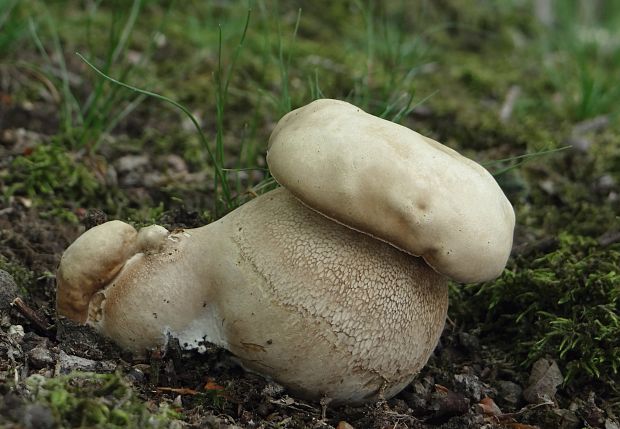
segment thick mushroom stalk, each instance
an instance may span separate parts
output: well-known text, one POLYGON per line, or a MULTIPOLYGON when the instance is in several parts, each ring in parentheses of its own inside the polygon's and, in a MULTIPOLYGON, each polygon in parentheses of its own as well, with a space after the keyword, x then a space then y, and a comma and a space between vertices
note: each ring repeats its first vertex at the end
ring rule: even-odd
MULTIPOLYGON (((412 257, 391 246, 338 224, 305 207, 285 189, 280 188, 256 199, 216 222, 201 228, 168 234, 162 245, 132 254, 117 274, 96 291, 87 283, 68 283, 66 275, 58 275, 59 312, 80 321, 86 320, 125 348, 136 353, 164 344, 168 334, 179 339, 183 346, 196 347, 207 341, 223 346, 239 357, 246 367, 272 377, 299 395, 314 398, 326 396, 340 402, 361 402, 377 398, 381 394, 390 397, 402 389, 427 361, 439 338, 447 312, 447 290, 445 278, 426 266, 422 259, 412 257), (77 314, 62 306, 60 296, 78 296, 80 291, 93 291, 88 308, 77 314)), ((109 222, 86 232, 70 247, 62 258, 60 274, 78 264, 85 271, 98 269, 100 260, 109 258, 108 252, 119 252, 119 245, 97 246, 104 235, 132 249, 131 237, 140 237, 145 229, 136 234, 129 225, 121 230, 116 222, 109 222), (89 260, 80 258, 80 249, 88 250, 89 260)))
POLYGON ((65 251, 58 271, 57 313, 92 326, 135 354, 165 344, 169 335, 178 339, 183 347, 196 348, 206 341, 225 347, 239 358, 245 367, 274 378, 298 395, 316 399, 326 396, 339 403, 358 403, 392 396, 408 384, 428 359, 438 341, 447 314, 447 274, 466 281, 482 281, 500 273, 511 245, 515 214, 500 189, 484 169, 443 146, 402 127, 374 117, 346 103, 324 99, 284 116, 272 135, 268 157, 275 178, 286 187, 266 193, 208 226, 171 233, 156 225, 139 230, 116 220, 88 230, 65 251), (463 207, 462 191, 482 200, 467 202, 475 207, 463 207), (477 234, 483 244, 466 243, 477 234), (462 173, 464 184, 453 176, 462 173))

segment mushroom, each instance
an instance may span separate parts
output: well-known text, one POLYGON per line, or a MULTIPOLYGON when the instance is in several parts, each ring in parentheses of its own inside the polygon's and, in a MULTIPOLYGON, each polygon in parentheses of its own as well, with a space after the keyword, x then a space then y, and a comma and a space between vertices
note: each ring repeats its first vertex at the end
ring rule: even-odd
POLYGON ((262 195, 215 222, 200 228, 169 232, 157 225, 137 230, 119 221, 108 222, 85 232, 64 253, 58 270, 57 313, 90 325, 135 354, 164 344, 171 335, 184 347, 200 349, 205 341, 227 348, 248 369, 272 377, 296 395, 313 399, 328 397, 338 403, 359 403, 393 396, 406 386, 424 365, 438 342, 447 313, 447 277, 464 282, 484 281, 501 274, 511 249, 514 218, 512 207, 491 175, 476 163, 439 144, 404 127, 379 119, 343 101, 319 100, 283 116, 271 135, 267 159, 273 175, 282 187, 262 195))

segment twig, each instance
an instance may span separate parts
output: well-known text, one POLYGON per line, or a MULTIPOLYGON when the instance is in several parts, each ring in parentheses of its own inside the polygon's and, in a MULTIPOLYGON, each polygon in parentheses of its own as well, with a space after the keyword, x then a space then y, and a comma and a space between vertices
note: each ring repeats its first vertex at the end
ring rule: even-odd
POLYGON ((17 309, 18 312, 32 323, 36 328, 47 336, 51 336, 53 326, 41 315, 35 310, 30 307, 19 297, 17 297, 11 302, 11 306, 17 309))
POLYGON ((522 408, 518 411, 511 413, 504 413, 494 417, 501 418, 510 417, 514 417, 524 413, 531 410, 545 406, 553 406, 556 404, 552 401, 548 400, 537 404, 531 404, 526 406, 522 408))
POLYGON ((174 393, 182 395, 197 395, 199 392, 193 389, 188 388, 184 388, 162 387, 158 387, 155 389, 159 392, 165 392, 174 393))

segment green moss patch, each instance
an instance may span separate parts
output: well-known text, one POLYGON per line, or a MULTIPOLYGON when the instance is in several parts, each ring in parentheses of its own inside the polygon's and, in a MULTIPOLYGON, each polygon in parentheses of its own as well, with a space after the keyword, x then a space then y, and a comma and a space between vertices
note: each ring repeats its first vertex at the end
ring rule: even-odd
POLYGON ((547 353, 560 361, 567 384, 575 386, 584 381, 601 381, 613 389, 620 370, 620 250, 620 244, 601 246, 597 240, 585 236, 561 233, 555 242, 550 243, 552 249, 545 253, 517 257, 498 281, 478 286, 471 286, 454 293, 461 295, 459 301, 466 300, 467 312, 460 313, 459 305, 455 311, 469 323, 479 324, 482 328, 482 336, 518 356, 525 363, 530 363, 547 353))
POLYGON ((128 428, 169 428, 180 416, 173 408, 166 404, 158 404, 140 399, 130 385, 123 381, 118 374, 73 373, 65 376, 48 379, 38 375, 30 376, 26 381, 27 388, 35 400, 49 407, 56 422, 60 427, 73 428, 81 428, 94 427, 105 429, 128 428))

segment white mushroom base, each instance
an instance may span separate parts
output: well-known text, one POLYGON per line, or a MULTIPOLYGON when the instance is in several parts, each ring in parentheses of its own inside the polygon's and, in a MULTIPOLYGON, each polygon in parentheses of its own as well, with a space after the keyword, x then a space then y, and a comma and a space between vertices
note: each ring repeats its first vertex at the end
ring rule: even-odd
MULTIPOLYGON (((164 343, 168 334, 178 337, 184 347, 196 347, 206 340, 224 347, 236 355, 247 368, 271 377, 298 395, 309 398, 327 397, 337 402, 356 403, 391 397, 407 385, 426 362, 438 342, 447 313, 447 287, 445 278, 428 267, 422 259, 408 255, 389 245, 336 223, 305 207, 282 187, 257 198, 218 221, 201 228, 167 234, 156 227, 141 230, 138 237, 142 251, 130 257, 118 275, 91 298, 87 321, 125 348, 137 353, 164 343)), ((81 252, 72 248, 71 258, 63 258, 60 266, 79 262, 70 260, 81 252)), ((59 283, 58 295, 75 286, 59 283)), ((77 241, 87 242, 91 229, 77 241)), ((97 261, 79 261, 85 265, 97 261)), ((105 223, 94 229, 107 228, 105 223)))

